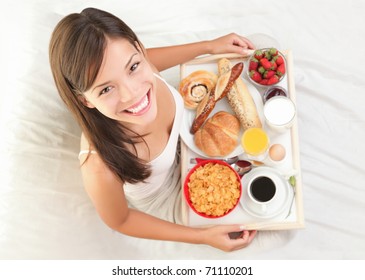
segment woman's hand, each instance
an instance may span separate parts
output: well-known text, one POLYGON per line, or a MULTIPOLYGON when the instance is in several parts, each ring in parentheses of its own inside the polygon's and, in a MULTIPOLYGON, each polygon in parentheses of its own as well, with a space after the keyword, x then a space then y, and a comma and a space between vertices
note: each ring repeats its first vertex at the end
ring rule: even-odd
POLYGON ((203 243, 222 250, 228 252, 244 248, 248 246, 254 238, 257 232, 256 230, 248 231, 249 230, 244 230, 242 226, 238 225, 220 225, 211 227, 203 229, 203 243), (240 232, 236 238, 232 239, 230 238, 229 233, 234 233, 240 232))
POLYGON ((236 53, 242 55, 246 55, 248 50, 252 50, 256 47, 246 38, 233 33, 211 40, 200 41, 198 42, 180 45, 170 46, 166 47, 150 48, 146 50, 150 62, 158 71, 162 71, 174 66, 184 63, 198 56, 206 54, 215 54, 236 53))
POLYGON ((209 45, 210 53, 211 54, 234 53, 243 54, 248 50, 252 50, 256 48, 255 47, 251 41, 244 37, 236 34, 232 33, 209 41, 208 40, 209 45))

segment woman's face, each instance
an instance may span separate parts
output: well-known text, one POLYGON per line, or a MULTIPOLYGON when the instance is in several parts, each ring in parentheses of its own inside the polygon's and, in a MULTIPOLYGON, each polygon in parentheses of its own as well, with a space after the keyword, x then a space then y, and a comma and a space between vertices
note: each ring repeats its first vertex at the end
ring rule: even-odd
POLYGON ((108 117, 120 121, 125 125, 132 128, 136 125, 147 125, 155 119, 157 114, 156 93, 156 79, 148 62, 141 51, 139 51, 125 39, 108 39, 103 61, 97 77, 94 83, 90 89, 84 93, 86 100, 86 107, 95 108, 108 117))

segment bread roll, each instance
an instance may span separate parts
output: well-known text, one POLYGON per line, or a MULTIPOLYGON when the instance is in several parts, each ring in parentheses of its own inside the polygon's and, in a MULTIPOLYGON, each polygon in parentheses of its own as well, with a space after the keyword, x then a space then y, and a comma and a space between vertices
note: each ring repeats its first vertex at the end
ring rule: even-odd
POLYGON ((237 147, 238 141, 238 137, 240 129, 240 123, 236 116, 224 111, 219 111, 206 121, 204 125, 195 133, 194 138, 195 145, 209 157, 224 156, 229 154, 237 147))
POLYGON ((212 72, 204 70, 198 70, 193 72, 182 80, 179 85, 179 92, 183 98, 185 107, 189 109, 196 109, 199 104, 207 94, 208 96, 210 92, 214 87, 215 89, 216 83, 218 78, 216 74, 212 72))
POLYGON ((192 124, 190 131, 193 135, 200 128, 209 116, 211 112, 214 108, 216 103, 221 99, 225 97, 230 90, 234 84, 235 80, 241 75, 243 68, 243 63, 241 62, 236 64, 227 72, 219 77, 215 89, 214 87, 207 97, 206 96, 198 107, 195 118, 192 124))
MULTIPOLYGON (((245 130, 251 127, 263 127, 259 117, 257 110, 256 105, 246 85, 240 76, 235 82, 231 88, 227 95, 228 102, 232 109, 235 113, 239 120, 244 130, 245 130)), ((231 68, 231 64, 229 60, 225 58, 218 60, 218 69, 219 75, 223 75, 228 72, 231 68)))

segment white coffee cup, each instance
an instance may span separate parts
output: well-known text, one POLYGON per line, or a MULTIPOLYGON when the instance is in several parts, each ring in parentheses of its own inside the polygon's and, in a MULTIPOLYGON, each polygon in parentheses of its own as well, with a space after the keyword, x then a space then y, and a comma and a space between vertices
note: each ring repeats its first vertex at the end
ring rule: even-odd
POLYGON ((250 200, 261 213, 264 216, 267 212, 267 207, 270 202, 275 198, 276 192, 276 186, 274 181, 269 176, 265 175, 260 175, 254 177, 248 182, 247 191, 248 196, 250 200))

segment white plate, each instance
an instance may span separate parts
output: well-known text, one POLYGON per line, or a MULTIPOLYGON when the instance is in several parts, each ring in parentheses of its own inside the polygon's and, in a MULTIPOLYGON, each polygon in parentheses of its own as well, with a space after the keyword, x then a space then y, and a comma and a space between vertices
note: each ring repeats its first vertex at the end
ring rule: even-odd
MULTIPOLYGON (((194 142, 194 135, 190 133, 190 129, 192 124, 195 117, 196 111, 184 108, 183 123, 180 131, 180 135, 186 145, 194 152, 199 155, 203 157, 207 157, 207 155, 197 147, 194 142)), ((256 87, 249 82, 243 78, 244 81, 247 86, 250 93, 256 105, 261 122, 264 123, 263 112, 263 105, 262 98, 256 87)), ((226 98, 226 97, 217 102, 213 110, 209 116, 210 117, 219 111, 224 111, 234 114, 226 98)), ((240 140, 244 129, 241 128, 239 135, 237 146, 231 153, 223 157, 214 157, 217 158, 228 158, 232 157, 237 156, 243 153, 243 150, 240 144, 240 140)))
POLYGON ((249 214, 254 217, 259 218, 266 219, 273 218, 281 214, 285 210, 289 211, 290 204, 292 200, 294 193, 291 186, 287 180, 276 169, 269 167, 261 166, 255 168, 251 171, 242 177, 241 181, 242 183, 242 194, 241 198, 240 203, 243 209, 249 214), (275 182, 276 186, 276 193, 274 198, 271 202, 267 204, 267 213, 262 214, 256 205, 252 202, 248 196, 247 191, 248 183, 251 178, 255 177, 265 175, 269 176, 275 182))

